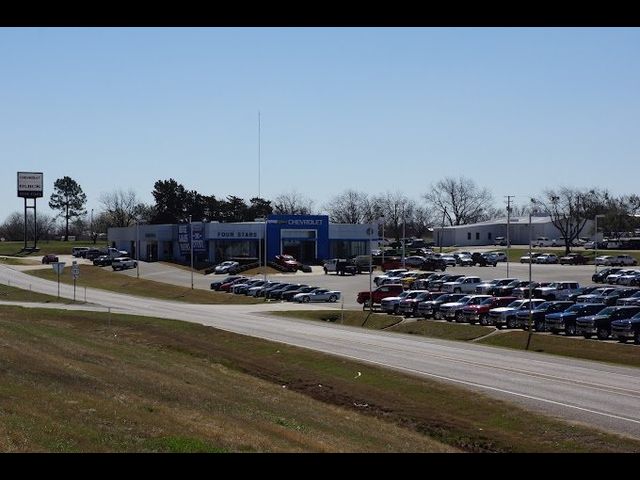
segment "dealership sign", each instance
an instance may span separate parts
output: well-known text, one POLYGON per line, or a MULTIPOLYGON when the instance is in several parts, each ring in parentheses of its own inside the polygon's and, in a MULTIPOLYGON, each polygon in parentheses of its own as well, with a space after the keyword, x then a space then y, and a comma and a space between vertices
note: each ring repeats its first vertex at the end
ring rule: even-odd
POLYGON ((193 243, 193 249, 194 253, 202 253, 206 252, 206 248, 204 238, 204 225, 201 223, 192 223, 191 226, 193 231, 192 236, 189 228, 191 224, 178 224, 178 241, 180 252, 183 255, 189 254, 191 243, 193 243))
POLYGON ((38 198, 43 197, 43 172, 17 172, 17 183, 18 197, 29 198, 38 198))

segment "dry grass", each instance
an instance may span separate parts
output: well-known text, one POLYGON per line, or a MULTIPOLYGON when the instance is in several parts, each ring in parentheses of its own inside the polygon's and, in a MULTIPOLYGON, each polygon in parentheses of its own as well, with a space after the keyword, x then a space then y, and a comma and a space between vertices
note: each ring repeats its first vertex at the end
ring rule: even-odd
MULTIPOLYGON (((640 367, 640 348, 632 343, 626 344, 605 342, 598 340, 586 340, 582 338, 570 338, 554 335, 533 333, 529 350, 583 359, 599 361, 629 366, 640 367)), ((478 343, 524 350, 527 342, 528 332, 518 331, 512 331, 498 335, 494 335, 478 341, 478 343)))
POLYGON ((0 284, 0 301, 15 301, 28 302, 51 303, 49 302, 66 304, 74 302, 70 300, 63 298, 58 299, 57 297, 28 290, 17 288, 2 284, 0 284))
MULTIPOLYGON (((87 265, 80 265, 80 275, 78 281, 78 286, 96 288, 139 296, 201 304, 250 304, 263 303, 263 299, 258 299, 241 295, 233 295, 228 293, 181 287, 145 279, 132 277, 113 272, 109 270, 87 265)), ((50 269, 45 270, 33 270, 23 272, 38 277, 57 282, 57 275, 50 269)), ((66 267, 60 277, 60 283, 73 284, 70 267, 66 267)))
POLYGON ((430 452, 458 450, 477 452, 640 452, 640 443, 540 416, 506 403, 451 386, 344 359, 184 322, 114 315, 108 328, 106 315, 97 313, 38 310, 3 307, 0 311, 0 441, 1 451, 102 452, 190 451, 331 452, 430 452))
MULTIPOLYGON (((105 316, 63 311, 37 311, 5 307, 0 309, 0 362, 3 366, 0 379, 0 450, 6 452, 140 452, 159 451, 358 452, 389 451, 443 452, 456 450, 412 430, 348 409, 326 404, 276 383, 260 379, 226 365, 227 358, 219 358, 218 343, 239 342, 235 348, 242 350, 242 339, 203 327, 131 317, 114 317, 109 330, 105 316), (192 336, 201 338, 195 349, 189 345, 192 336)), ((271 344, 272 354, 278 350, 271 344)))

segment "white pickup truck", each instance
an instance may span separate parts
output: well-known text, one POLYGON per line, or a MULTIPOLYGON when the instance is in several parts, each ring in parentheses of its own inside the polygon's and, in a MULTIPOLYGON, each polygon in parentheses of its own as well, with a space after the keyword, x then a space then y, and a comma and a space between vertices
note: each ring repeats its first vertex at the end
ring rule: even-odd
POLYGON ((474 293, 477 286, 481 284, 482 281, 480 277, 474 276, 468 276, 460 278, 455 281, 451 282, 445 282, 442 286, 441 291, 449 293, 474 293))
POLYGON ((542 287, 537 287, 532 290, 535 297, 544 299, 548 301, 559 300, 565 300, 569 299, 569 296, 576 294, 581 294, 583 290, 580 286, 578 282, 570 281, 551 282, 549 285, 542 287))
POLYGON ((557 246, 557 240, 555 239, 551 240, 547 237, 541 236, 539 236, 532 242, 532 246, 537 247, 544 247, 557 246))

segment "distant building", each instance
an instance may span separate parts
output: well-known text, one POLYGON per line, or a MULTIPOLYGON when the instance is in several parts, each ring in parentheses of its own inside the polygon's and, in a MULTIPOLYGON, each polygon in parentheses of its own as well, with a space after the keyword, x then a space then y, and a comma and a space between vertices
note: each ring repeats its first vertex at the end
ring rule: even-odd
MULTIPOLYGON (((507 217, 478 223, 456 226, 434 227, 433 238, 436 246, 459 246, 494 245, 496 236, 507 238, 507 217)), ((559 245, 563 245, 562 235, 558 229, 552 224, 550 216, 531 216, 531 228, 529 228, 529 216, 523 217, 511 217, 509 223, 509 236, 511 244, 529 245, 529 237, 534 241, 537 237, 542 236, 557 240, 559 245)), ((579 236, 591 236, 593 232, 593 221, 588 220, 579 236)))

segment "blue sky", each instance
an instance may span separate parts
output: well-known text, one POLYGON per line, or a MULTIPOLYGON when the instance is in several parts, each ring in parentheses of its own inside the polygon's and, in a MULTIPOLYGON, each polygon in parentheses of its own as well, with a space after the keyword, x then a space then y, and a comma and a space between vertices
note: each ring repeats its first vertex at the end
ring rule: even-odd
POLYGON ((511 194, 519 204, 550 186, 605 187, 614 194, 637 193, 640 179, 640 28, 434 28, 0 28, 0 156, 3 169, 0 192, 0 221, 24 206, 16 194, 16 171, 44 171, 45 197, 38 200, 39 212, 52 214, 47 205, 55 180, 67 175, 78 181, 88 198, 87 210, 100 211, 100 194, 132 187, 143 202, 152 203, 153 182, 171 178, 203 194, 235 195, 248 199, 258 194, 258 115, 261 111, 260 195, 269 198, 294 190, 314 200, 318 208, 332 196, 350 188, 375 193, 400 191, 417 201, 440 178, 465 175, 491 190, 499 206, 511 194))

